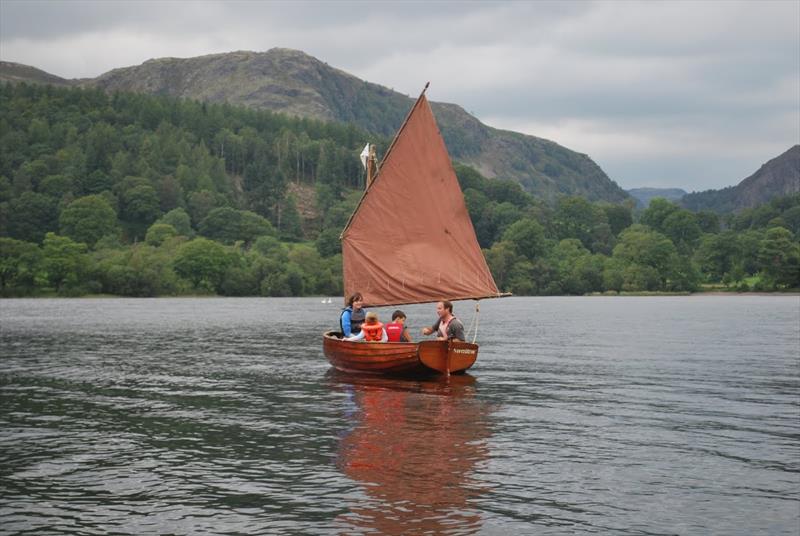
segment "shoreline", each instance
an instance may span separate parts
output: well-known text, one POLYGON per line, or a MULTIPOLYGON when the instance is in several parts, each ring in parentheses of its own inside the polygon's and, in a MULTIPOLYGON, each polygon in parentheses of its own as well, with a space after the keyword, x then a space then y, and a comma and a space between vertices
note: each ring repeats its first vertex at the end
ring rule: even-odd
MULTIPOLYGON (((767 292, 763 291, 754 292, 718 291, 703 290, 696 292, 627 291, 619 292, 593 293, 581 295, 571 295, 567 294, 555 295, 513 295, 512 298, 527 297, 546 298, 569 297, 621 297, 689 297, 718 296, 722 297, 743 296, 787 296, 800 297, 800 290, 767 292)), ((106 294, 89 294, 77 296, 43 295, 31 296, 0 296, 0 300, 27 299, 162 299, 206 299, 210 298, 231 299, 250 299, 254 298, 277 299, 312 298, 327 298, 332 297, 322 295, 300 296, 227 296, 212 294, 197 294, 165 296, 129 296, 106 294)))

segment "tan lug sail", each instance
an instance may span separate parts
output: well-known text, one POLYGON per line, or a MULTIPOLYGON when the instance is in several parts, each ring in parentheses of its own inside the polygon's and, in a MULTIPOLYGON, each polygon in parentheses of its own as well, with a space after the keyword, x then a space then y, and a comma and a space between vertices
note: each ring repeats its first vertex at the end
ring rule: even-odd
POLYGON ((343 264, 345 297, 357 292, 362 293, 366 306, 377 306, 432 302, 444 299, 454 300, 496 297, 500 295, 480 249, 446 146, 436 124, 432 111, 423 91, 405 121, 379 167, 379 172, 367 189, 359 205, 342 233, 343 264))

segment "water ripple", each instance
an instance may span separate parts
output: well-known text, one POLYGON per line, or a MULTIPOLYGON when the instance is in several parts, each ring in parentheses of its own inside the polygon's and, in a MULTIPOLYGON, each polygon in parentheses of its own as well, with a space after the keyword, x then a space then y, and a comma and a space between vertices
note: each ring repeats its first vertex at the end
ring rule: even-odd
MULTIPOLYGON (((481 357, 471 374, 446 381, 389 380, 332 373, 321 355, 319 334, 335 322, 338 308, 321 306, 318 299, 5 300, 0 308, 0 527, 7 534, 637 534, 796 534, 800 519, 800 301, 796 298, 742 296, 726 298, 613 298, 491 300, 483 305, 481 357)), ((409 306, 406 311, 413 326, 428 325, 431 306, 409 306)))

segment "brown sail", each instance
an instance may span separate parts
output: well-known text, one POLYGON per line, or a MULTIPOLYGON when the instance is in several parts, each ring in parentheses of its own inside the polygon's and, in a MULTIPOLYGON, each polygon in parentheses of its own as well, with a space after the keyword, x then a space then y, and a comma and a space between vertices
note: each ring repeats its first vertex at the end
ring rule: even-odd
POLYGON ((372 182, 342 234, 343 262, 345 295, 361 292, 366 305, 377 306, 432 302, 444 299, 454 300, 496 297, 500 295, 480 249, 450 158, 428 102, 423 92, 412 109, 381 164, 378 174, 372 182))

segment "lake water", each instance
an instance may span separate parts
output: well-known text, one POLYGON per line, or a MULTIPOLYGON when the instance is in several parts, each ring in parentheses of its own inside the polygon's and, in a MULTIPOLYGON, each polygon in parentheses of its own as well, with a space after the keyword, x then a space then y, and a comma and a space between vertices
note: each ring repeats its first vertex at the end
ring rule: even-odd
MULTIPOLYGON (((800 296, 697 296, 671 297, 516 298, 482 301, 479 329, 480 355, 470 374, 445 381, 381 380, 332 373, 321 351, 321 332, 337 325, 339 306, 318 299, 162 299, 2 300, 0 310, 0 532, 40 534, 480 534, 797 535, 800 531, 800 296)), ((414 333, 434 319, 433 305, 405 307, 414 333)), ((469 324, 472 304, 464 301, 454 311, 469 324)))

